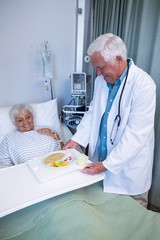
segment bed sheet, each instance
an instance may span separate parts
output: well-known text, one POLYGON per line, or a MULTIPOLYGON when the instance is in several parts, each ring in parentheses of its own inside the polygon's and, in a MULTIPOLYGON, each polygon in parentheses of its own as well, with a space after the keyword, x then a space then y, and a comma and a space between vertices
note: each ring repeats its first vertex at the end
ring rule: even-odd
POLYGON ((0 219, 0 239, 2 240, 6 239, 19 240, 53 240, 99 240, 154 240, 160 240, 160 214, 148 210, 138 204, 135 200, 128 196, 104 193, 102 186, 102 182, 99 182, 90 186, 67 193, 31 206, 9 215, 0 219))

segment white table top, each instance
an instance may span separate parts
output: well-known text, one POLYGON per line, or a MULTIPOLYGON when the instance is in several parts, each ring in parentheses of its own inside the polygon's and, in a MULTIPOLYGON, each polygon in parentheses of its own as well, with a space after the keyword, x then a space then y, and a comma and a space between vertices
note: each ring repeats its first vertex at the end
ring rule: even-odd
MULTIPOLYGON (((90 185, 96 182, 103 180, 105 175, 104 173, 99 174, 95 175, 91 175, 83 173, 78 169, 75 170, 55 178, 48 181, 42 182, 39 181, 31 170, 28 164, 24 163, 16 166, 0 169, 0 196, 1 194, 0 201, 0 217, 1 217, 31 205, 50 198, 73 190, 90 185)), ((81 154, 77 151, 73 150, 75 154, 81 154)))

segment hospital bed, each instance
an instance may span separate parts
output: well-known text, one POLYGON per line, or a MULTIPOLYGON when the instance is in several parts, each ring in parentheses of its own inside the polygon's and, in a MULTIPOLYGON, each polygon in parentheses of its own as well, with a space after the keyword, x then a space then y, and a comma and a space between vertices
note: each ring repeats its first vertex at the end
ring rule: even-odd
MULTIPOLYGON (((0 169, 0 224, 0 239, 25 240, 76 240, 155 240, 160 240, 160 214, 146 209, 129 196, 105 193, 103 191, 102 181, 105 174, 94 175, 94 176, 82 173, 78 170, 70 172, 56 178, 42 182, 38 180, 26 163, 19 165, 4 169, 0 169)), ((32 105, 36 113, 36 125, 46 125, 52 128, 54 122, 54 130, 58 132, 66 142, 72 135, 65 126, 59 122, 57 107, 57 100, 55 99, 44 103, 38 103, 32 105)), ((14 128, 9 118, 9 108, 0 108, 0 138, 2 139, 5 134, 14 128)), ((80 153, 75 150, 77 155, 80 153)))

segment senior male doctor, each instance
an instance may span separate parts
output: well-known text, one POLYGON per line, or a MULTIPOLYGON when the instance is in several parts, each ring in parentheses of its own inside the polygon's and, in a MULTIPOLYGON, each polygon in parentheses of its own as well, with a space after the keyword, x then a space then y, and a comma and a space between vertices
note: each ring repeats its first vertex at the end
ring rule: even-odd
POLYGON ((90 45, 87 52, 90 57, 92 65, 96 68, 97 76, 95 80, 94 93, 93 99, 88 110, 85 114, 74 135, 64 147, 64 149, 75 148, 79 145, 86 147, 89 143, 89 157, 93 162, 87 167, 83 169, 83 173, 96 174, 105 171, 105 177, 103 184, 105 192, 129 195, 136 199, 140 199, 145 204, 147 200, 148 190, 150 189, 152 177, 153 154, 154 148, 154 124, 156 89, 153 79, 145 72, 134 64, 133 59, 127 59, 127 50, 125 45, 121 38, 115 35, 109 33, 100 36, 90 45))

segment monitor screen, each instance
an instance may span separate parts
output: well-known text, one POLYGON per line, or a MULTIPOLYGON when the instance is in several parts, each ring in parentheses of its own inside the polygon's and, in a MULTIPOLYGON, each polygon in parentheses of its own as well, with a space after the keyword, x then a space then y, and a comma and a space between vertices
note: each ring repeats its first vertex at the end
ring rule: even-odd
POLYGON ((72 73, 71 78, 71 94, 78 95, 85 95, 86 93, 86 73, 72 73))

